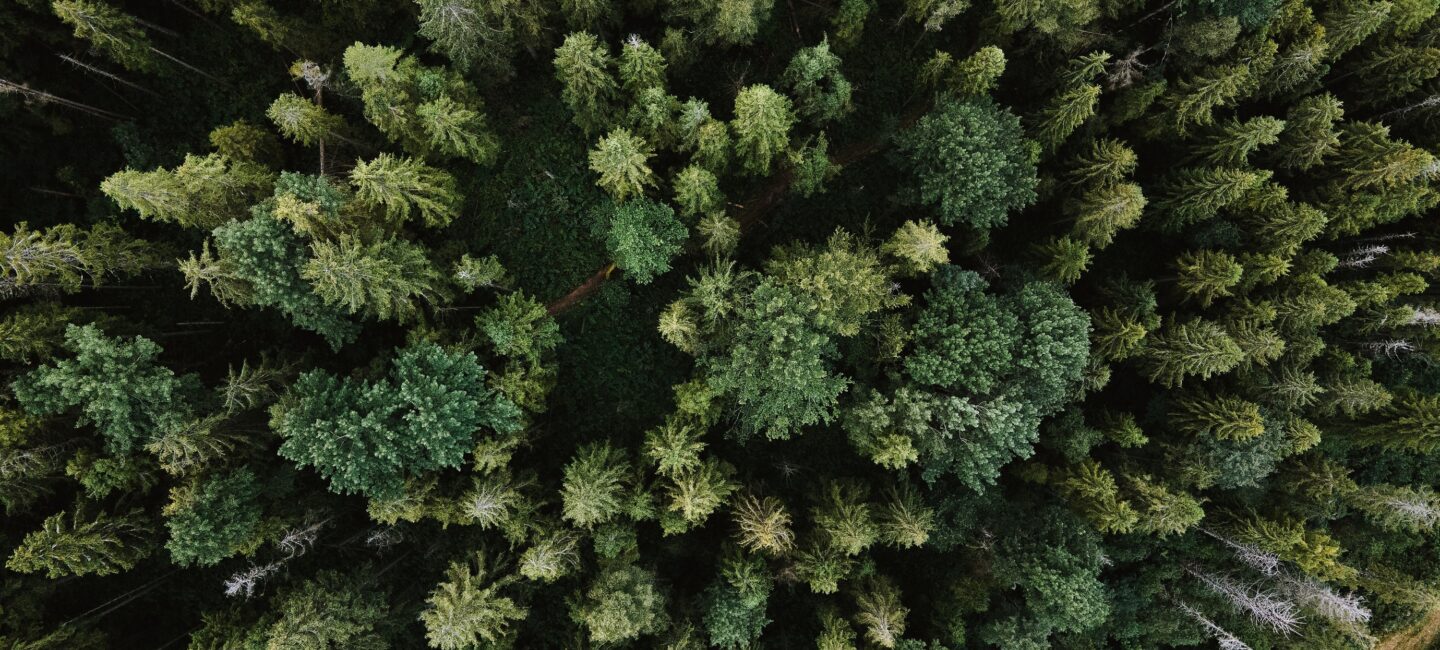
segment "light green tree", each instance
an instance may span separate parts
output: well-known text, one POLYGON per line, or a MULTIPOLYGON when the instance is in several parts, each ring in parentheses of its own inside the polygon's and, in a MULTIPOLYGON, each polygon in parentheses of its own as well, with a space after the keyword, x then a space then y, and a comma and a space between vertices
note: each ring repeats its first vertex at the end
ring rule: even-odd
POLYGON ((770 173, 772 161, 789 147, 789 133, 796 120, 790 99, 765 85, 752 85, 740 91, 735 100, 734 117, 730 124, 735 134, 736 152, 747 172, 753 175, 766 175, 770 173))
POLYGON ((608 192, 618 202, 624 202, 628 197, 643 196, 646 187, 656 185, 654 174, 646 162, 654 155, 645 141, 623 128, 613 130, 599 140, 588 156, 590 169, 599 175, 597 184, 608 192))
POLYGON ((419 616, 426 628, 426 637, 430 646, 442 650, 462 650, 475 647, 481 643, 492 644, 502 643, 511 637, 510 623, 524 620, 529 612, 509 597, 501 595, 501 591, 514 581, 514 577, 493 578, 489 574, 485 554, 478 553, 472 562, 452 562, 446 574, 446 581, 439 584, 431 593, 427 601, 429 605, 419 616))
POLYGON ((455 188, 455 179, 446 172, 426 165, 412 158, 398 158, 388 154, 382 154, 371 160, 358 162, 348 175, 355 190, 356 199, 364 204, 378 208, 391 223, 397 225, 407 222, 414 213, 428 226, 437 227, 448 225, 459 213, 461 198, 455 188))

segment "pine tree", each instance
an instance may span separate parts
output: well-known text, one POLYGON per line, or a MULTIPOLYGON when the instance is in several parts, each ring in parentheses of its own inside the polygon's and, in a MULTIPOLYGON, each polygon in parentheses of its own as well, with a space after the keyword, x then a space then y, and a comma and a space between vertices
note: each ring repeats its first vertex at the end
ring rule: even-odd
POLYGON ((44 571, 51 579, 63 576, 110 575, 129 570, 151 553, 149 538, 152 532, 142 512, 136 511, 117 516, 99 512, 93 518, 84 516, 78 508, 73 514, 58 513, 46 518, 40 530, 28 533, 15 549, 6 564, 10 570, 26 574, 44 571))
POLYGON ((880 532, 870 506, 865 500, 867 496, 867 490, 860 484, 835 482, 823 486, 818 506, 811 511, 811 518, 831 548, 848 556, 856 556, 878 541, 880 532))
POLYGON ((1039 270, 1044 277, 1065 284, 1072 284, 1079 280, 1093 259, 1088 244, 1066 237, 1058 237, 1036 244, 1033 249, 1035 256, 1041 260, 1039 270))
POLYGON ((731 127, 735 134, 736 151, 746 171, 753 175, 769 175, 773 159, 786 150, 789 143, 789 133, 796 120, 790 99, 763 85, 752 85, 740 91, 735 100, 734 118, 731 122, 731 127))
POLYGON ((645 187, 655 185, 654 174, 646 162, 653 154, 644 140, 631 134, 628 130, 621 128, 612 130, 596 144, 589 154, 590 169, 600 175, 597 184, 608 192, 619 203, 632 196, 643 196, 645 187))
POLYGON ((900 642, 907 628, 906 620, 909 610, 901 603, 899 591, 888 580, 879 579, 871 581, 867 588, 856 595, 856 613, 854 619, 855 623, 863 628, 865 639, 882 648, 895 648, 900 642))
POLYGON ((1133 530, 1141 518, 1131 504, 1120 498, 1119 488, 1112 473, 1099 465, 1095 460, 1087 460, 1067 470, 1057 487, 1070 506, 1100 531, 1106 533, 1125 533, 1133 530))
POLYGON ((1353 70, 1358 74, 1351 80, 1356 88, 1356 94, 1362 104, 1371 106, 1382 105, 1401 99, 1417 90, 1426 82, 1440 75, 1440 48, 1430 47, 1417 47, 1400 44, 1386 44, 1374 49, 1363 59, 1354 62, 1353 70))
POLYGON ((1427 486, 1412 487, 1379 484, 1364 487, 1349 495, 1346 500, 1364 512, 1367 517, 1385 530, 1407 530, 1418 534, 1432 530, 1440 523, 1440 498, 1427 486))
POLYGON ((1168 387, 1180 386, 1186 377, 1197 376, 1202 379, 1227 372, 1240 363, 1244 355, 1237 343, 1217 324, 1199 319, 1174 323, 1147 337, 1147 345, 1143 353, 1147 376, 1150 381, 1168 387))
POLYGON ((378 592, 362 590, 360 578, 324 570, 315 578, 296 585, 278 594, 272 607, 277 619, 264 633, 268 647, 277 650, 300 650, 304 648, 383 648, 386 643, 378 630, 388 609, 384 596, 378 592))
POLYGON ((101 190, 124 209, 135 210, 143 218, 176 223, 184 227, 209 229, 248 215, 250 206, 265 192, 270 191, 274 178, 268 170, 254 163, 231 160, 216 153, 202 157, 187 155, 183 164, 172 170, 160 169, 143 172, 128 169, 109 176, 101 185, 101 190))
POLYGON ((994 88, 1006 67, 1006 56, 1000 48, 990 45, 981 48, 955 65, 950 84, 955 93, 961 97, 976 97, 986 95, 994 88))
POLYGON ((1222 209, 1237 201, 1269 179, 1270 173, 1216 167, 1212 168, 1187 168, 1175 173, 1163 182, 1154 207, 1164 215, 1164 221, 1157 225, 1166 230, 1174 231, 1188 225, 1213 218, 1222 209))
POLYGON ((881 247, 882 252, 898 260, 903 275, 921 275, 931 273, 935 268, 949 263, 949 252, 945 244, 950 238, 942 234, 934 224, 928 221, 919 222, 911 220, 901 225, 881 247))
POLYGON ((1207 164, 1219 166, 1244 166, 1251 154, 1263 146, 1275 144, 1286 127, 1286 122, 1273 117, 1261 116, 1242 121, 1232 117, 1199 139, 1193 150, 1194 154, 1207 164))
POLYGON ((897 144, 913 177, 913 183, 901 193, 906 202, 934 205, 938 208, 940 225, 962 224, 982 230, 1002 225, 1007 221, 1009 211, 1025 207, 1036 200, 1036 171, 1021 131, 1018 118, 988 101, 980 100, 963 103, 944 100, 913 127, 897 136, 897 144))
POLYGON ((458 157, 483 165, 488 165, 494 161, 500 148, 499 141, 489 129, 485 115, 473 106, 468 106, 447 96, 442 96, 416 107, 415 115, 429 142, 441 155, 458 157))
POLYGON ((548 7, 501 2, 493 3, 474 0, 422 0, 420 4, 419 34, 432 41, 431 49, 443 53, 461 69, 472 69, 500 79, 507 79, 515 73, 510 59, 523 42, 532 41, 542 28, 548 7))
POLYGON ((1148 476, 1125 476, 1125 481, 1134 493, 1133 502, 1139 515, 1138 529, 1163 538, 1173 535, 1180 535, 1199 524, 1205 515, 1200 501, 1186 493, 1171 491, 1148 476))
POLYGON ((598 132, 610 122, 618 88, 611 71, 615 66, 615 61, 596 37, 586 32, 576 32, 568 35, 562 45, 555 50, 554 66, 562 87, 562 99, 571 109, 574 121, 587 135, 598 132))
MULTIPOLYGON (((299 327, 321 334, 334 349, 355 338, 359 327, 344 317, 338 309, 328 306, 299 274, 308 260, 307 248, 293 229, 264 211, 263 203, 254 218, 241 222, 231 222, 213 232, 219 256, 217 261, 201 265, 210 276, 210 287, 236 299, 241 304, 275 307, 299 327)), ((197 277, 191 276, 192 287, 198 288, 197 277)))
POLYGON ((624 92, 633 99, 639 96, 643 91, 653 88, 665 88, 667 64, 662 54, 636 35, 632 35, 623 44, 618 64, 618 72, 624 92))
POLYGON ((443 295, 443 276, 430 262, 423 247, 399 239, 383 240, 367 244, 348 235, 333 242, 319 241, 312 243, 313 256, 301 270, 301 275, 328 304, 342 307, 350 314, 362 313, 374 319, 405 322, 415 318, 422 304, 435 304, 443 295))
POLYGON ((795 99, 795 110, 800 116, 819 124, 839 119, 851 110, 852 85, 840 72, 841 59, 832 53, 827 40, 815 46, 798 50, 792 58, 782 78, 782 83, 795 99))
POLYGON ((440 227, 447 225, 458 215, 461 199, 456 191, 454 178, 448 173, 426 165, 412 158, 398 158, 384 153, 371 160, 358 162, 348 175, 355 188, 356 199, 362 203, 380 209, 392 224, 398 225, 409 221, 413 211, 427 226, 440 227))
POLYGON ((427 600, 430 606, 419 615, 426 628, 426 637, 431 647, 443 650, 458 650, 474 647, 483 642, 487 644, 500 644, 512 636, 510 625, 512 621, 523 621, 529 612, 509 597, 500 595, 500 591, 514 581, 513 577, 494 579, 490 577, 484 552, 477 554, 472 562, 453 562, 446 573, 446 581, 439 584, 427 600))
POLYGON ((37 415, 62 413, 77 407, 82 414, 81 424, 93 423, 105 439, 106 450, 123 455, 138 446, 150 435, 177 425, 189 414, 188 392, 194 390, 193 377, 179 377, 156 361, 162 349, 148 338, 136 337, 131 341, 107 337, 94 325, 76 326, 66 327, 64 347, 75 357, 36 368, 14 383, 15 396, 26 411, 37 415))
POLYGON ((1170 422, 1180 431, 1196 436, 1213 436, 1220 439, 1243 441, 1252 439, 1264 433, 1264 423, 1258 405, 1233 396, 1198 394, 1176 399, 1169 414, 1170 422))
POLYGON ((769 17, 774 0, 736 0, 732 2, 723 2, 715 0, 673 0, 666 4, 665 18, 670 21, 679 21, 691 24, 696 39, 706 45, 720 44, 732 46, 737 45, 749 45, 759 32, 762 25, 769 17))
POLYGON ((59 19, 74 28, 74 37, 87 41, 95 49, 130 70, 141 72, 154 72, 159 65, 147 35, 135 18, 107 4, 82 0, 55 0, 51 5, 52 10, 59 19))
POLYGON ((1417 395, 1403 395, 1381 412, 1382 421, 1362 427, 1356 434, 1362 444, 1382 445, 1388 448, 1419 453, 1429 453, 1440 447, 1440 397, 1417 395))
POLYGON ((1109 307, 1102 307, 1099 312, 1093 314, 1091 319, 1093 326, 1091 342, 1092 353, 1101 358, 1113 361, 1119 361, 1130 357, 1140 350, 1148 332, 1142 323, 1119 310, 1109 307))
POLYGON ((1092 142, 1087 153, 1076 157, 1068 166, 1067 178, 1075 184, 1103 187, 1122 181, 1134 172, 1138 164, 1138 159, 1134 151, 1122 141, 1110 139, 1097 139, 1092 142))
POLYGON ((725 200, 721 192, 715 174, 699 165, 692 164, 677 173, 672 184, 675 195, 675 202, 679 206, 681 214, 687 216, 708 215, 723 211, 725 200))
POLYGON ((788 152, 791 175, 791 190, 803 197, 807 198, 817 193, 825 192, 827 183, 840 173, 841 168, 832 162, 828 153, 828 141, 823 131, 812 142, 808 140, 802 147, 788 152))
POLYGON ((1244 268, 1234 257, 1222 251, 1203 250, 1183 254, 1175 261, 1178 273, 1177 286, 1186 297, 1194 299, 1203 307, 1208 307, 1217 298, 1232 295, 1230 290, 1239 283, 1244 272, 1244 268))
POLYGON ((1301 98, 1287 113, 1286 126, 1279 136, 1276 154, 1282 166, 1305 170, 1320 164, 1338 149, 1341 141, 1334 125, 1344 116, 1341 102, 1329 93, 1301 98))
POLYGON ((837 230, 822 248, 799 245, 775 250, 766 269, 771 279, 779 285, 792 288, 811 297, 815 311, 812 318, 816 325, 841 336, 853 336, 859 332, 867 317, 877 312, 906 304, 909 297, 896 294, 878 250, 843 230, 837 230))
POLYGON ((795 535, 791 526, 792 518, 785 506, 780 500, 774 497, 759 497, 752 495, 744 495, 738 499, 732 507, 732 514, 735 524, 737 542, 747 550, 774 555, 783 555, 791 551, 795 544, 795 535))
POLYGON ((1095 114, 1101 90, 1098 85, 1084 84, 1067 90, 1051 99, 1034 118, 1035 126, 1033 130, 1036 140, 1049 151, 1054 151, 1077 129, 1087 120, 1095 114))
POLYGON ((586 590, 584 600, 574 606, 572 616, 584 625, 591 643, 603 645, 620 643, 663 631, 669 620, 665 610, 666 599, 658 586, 653 572, 634 566, 620 564, 605 569, 586 590))
POLYGON ((1388 127, 1372 123, 1352 122, 1342 127, 1342 144, 1339 154, 1344 166, 1345 179, 1341 183, 1343 188, 1352 190, 1376 188, 1389 188, 1412 181, 1424 174, 1428 174, 1435 161, 1434 156, 1405 142, 1390 139, 1388 127))
POLYGON ((1194 126, 1206 126, 1214 123, 1213 109, 1233 104, 1254 81, 1250 64, 1240 64, 1212 66, 1178 82, 1172 91, 1165 96, 1168 112, 1169 127, 1183 136, 1194 126))
POLYGON ((733 481, 734 467, 728 463, 712 458, 708 458, 695 469, 676 473, 665 488, 670 501, 666 510, 679 514, 687 526, 699 525, 724 504, 730 495, 738 489, 738 484, 733 481))
POLYGON ((1147 203, 1141 187, 1133 183, 1116 183, 1103 185, 1086 191, 1067 207, 1076 214, 1072 233, 1077 239, 1098 249, 1108 247, 1120 231, 1132 228, 1139 222, 1147 203))
POLYGON ((1339 5, 1322 15, 1322 23, 1329 46, 1326 52, 1331 60, 1337 59, 1363 42, 1380 28, 1389 17, 1393 3, 1383 0, 1348 3, 1339 5))
POLYGON ((171 490, 171 502, 163 509, 170 538, 166 545, 176 565, 209 566, 254 545, 260 532, 262 509, 258 500, 261 488, 251 470, 244 468, 211 477, 200 484, 171 490))
POLYGON ((603 240, 617 267, 625 271, 638 284, 648 284, 656 277, 670 269, 670 260, 679 254, 688 232, 668 205, 640 198, 621 204, 607 203, 596 206, 591 215, 594 232, 603 240))
POLYGON ((337 378, 319 369, 300 375, 270 412, 272 428, 284 439, 278 454, 298 464, 312 466, 330 482, 330 490, 342 494, 356 492, 375 497, 396 497, 403 492, 404 478, 447 467, 456 467, 474 447, 480 430, 506 435, 519 429, 519 409, 484 384, 485 372, 472 353, 451 353, 430 342, 398 349, 389 365, 388 375, 376 381, 337 378))
POLYGON ((321 145, 326 141, 343 139, 347 126, 343 118, 328 111, 310 100, 291 93, 283 93, 267 108, 266 115, 283 135, 291 140, 307 147, 321 145))
POLYGON ((802 427, 832 420, 835 404, 849 382, 831 371, 830 362, 836 353, 835 343, 810 321, 813 305, 802 293, 767 282, 756 288, 740 307, 731 345, 723 353, 702 358, 711 386, 734 403, 740 418, 736 435, 742 439, 761 432, 771 439, 787 439, 802 427))
POLYGON ((604 443, 583 446, 565 468, 565 478, 561 493, 563 501, 563 517, 579 526, 589 529, 613 519, 623 511, 623 501, 629 488, 630 463, 624 452, 604 443))

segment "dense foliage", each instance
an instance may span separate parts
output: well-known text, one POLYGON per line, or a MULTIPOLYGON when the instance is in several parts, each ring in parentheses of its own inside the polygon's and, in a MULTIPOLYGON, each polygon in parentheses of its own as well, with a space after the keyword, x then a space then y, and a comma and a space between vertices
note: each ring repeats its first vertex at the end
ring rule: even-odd
POLYGON ((105 648, 887 648, 1366 648, 1440 611, 1440 292, 1440 66, 1440 0, 531 0, 13 0, 0 11, 0 193, 10 217, 0 230, 0 646, 38 650, 105 648))

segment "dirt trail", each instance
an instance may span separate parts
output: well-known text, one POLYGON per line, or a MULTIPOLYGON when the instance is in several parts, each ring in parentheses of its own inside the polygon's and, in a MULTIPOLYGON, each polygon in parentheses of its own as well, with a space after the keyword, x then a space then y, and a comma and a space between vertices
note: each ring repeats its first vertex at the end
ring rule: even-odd
POLYGON ((1381 641, 1373 650, 1432 650, 1440 647, 1440 608, 1433 611, 1424 619, 1412 627, 1395 634, 1381 641))

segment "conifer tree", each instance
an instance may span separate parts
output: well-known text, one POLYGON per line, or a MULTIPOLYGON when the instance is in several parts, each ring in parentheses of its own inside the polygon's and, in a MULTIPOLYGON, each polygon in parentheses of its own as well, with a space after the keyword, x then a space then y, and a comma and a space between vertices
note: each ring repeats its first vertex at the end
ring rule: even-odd
POLYGON ((156 361, 162 349, 148 338, 136 337, 131 341, 107 337, 95 325, 71 326, 66 328, 64 348, 75 356, 33 370, 14 383, 15 395, 26 411, 37 415, 62 413, 77 407, 82 414, 80 424, 93 423, 105 439, 105 447, 113 453, 124 454, 142 444, 148 436, 176 425, 189 413, 188 393, 196 388, 193 377, 179 377, 156 361))
POLYGON ((178 488, 171 493, 171 501, 165 509, 170 537, 166 545, 176 563, 182 565, 212 565, 254 544, 260 530, 261 508, 258 501, 260 488, 253 473, 247 467, 205 480, 201 485, 178 488))
POLYGON ((1108 247, 1120 231, 1133 228, 1139 221, 1148 202, 1140 185, 1132 183, 1115 183, 1102 185, 1081 194, 1071 205, 1071 210, 1076 214, 1073 230, 1076 238, 1096 248, 1108 247))
POLYGON ((607 203, 596 206, 591 215, 594 232, 603 241, 618 267, 639 284, 649 284, 654 278, 670 269, 670 260, 678 254, 688 232, 668 205, 641 198, 621 204, 607 203))
POLYGON ((1120 498, 1118 486, 1112 474, 1093 460, 1087 460, 1065 472, 1064 479, 1059 484, 1059 489, 1074 509, 1094 525, 1098 531, 1109 533, 1126 533, 1134 529, 1141 517, 1129 503, 1120 498))
POLYGON ((722 211, 725 202, 714 173, 699 165, 692 164, 677 173, 672 184, 675 195, 675 201, 682 215, 690 216, 715 214, 722 211))
POLYGON ((717 2, 713 0, 672 0, 666 3, 666 18, 692 24, 696 38, 703 44, 746 45, 751 43, 763 24, 769 17, 774 0, 736 0, 732 2, 717 2))
POLYGON ((128 69, 140 72, 154 72, 159 65, 147 35, 135 18, 105 3, 82 0, 55 0, 51 5, 51 9, 60 20, 73 28, 75 37, 89 42, 92 47, 128 69))
MULTIPOLYGON (((241 304, 274 307, 288 316, 297 326, 321 334, 335 349, 354 338, 358 328, 344 317, 338 309, 329 307, 299 274, 307 260, 306 247, 292 229, 260 208, 250 220, 228 223, 213 232, 219 258, 200 270, 210 274, 209 287, 241 304)), ((197 277, 191 276, 192 286, 198 288, 197 277)))
POLYGON ((1244 271, 1243 266, 1230 255, 1222 251, 1203 250, 1182 254, 1175 263, 1178 271, 1177 286, 1186 297, 1195 299, 1202 307, 1207 307, 1217 298, 1231 295, 1231 289, 1240 281, 1244 271))
POLYGON ((988 101, 959 102, 945 100, 913 127, 897 137, 897 144, 914 176, 914 183, 901 194, 907 202, 936 205, 941 225, 963 224, 982 230, 1005 224, 1009 211, 1027 206, 1035 200, 1035 168, 1022 135, 1018 118, 988 101))
POLYGON ((1064 141, 1070 135, 1095 113, 1101 91, 1099 85, 1085 84, 1067 90, 1053 98, 1035 117, 1035 139, 1048 150, 1052 151, 1059 147, 1064 141))
POLYGON ((589 154, 589 168, 600 176, 596 182, 618 202, 623 202, 631 196, 642 196, 646 187, 655 185, 654 175, 646 161, 654 155, 644 140, 631 134, 628 130, 622 128, 613 130, 599 141, 589 154))
POLYGON ((612 72, 616 62, 595 36, 586 32, 576 32, 568 35, 561 46, 555 50, 554 66, 562 87, 562 98, 572 111, 574 121, 587 135, 598 132, 608 124, 618 88, 612 72))
POLYGON ((1147 337, 1148 344, 1143 353, 1147 374, 1150 381, 1169 387, 1182 385, 1186 377, 1195 376, 1203 379, 1232 370, 1243 358, 1243 352, 1236 342, 1218 325, 1212 322, 1198 319, 1190 321, 1174 323, 1147 337))
POLYGON ((430 262, 420 246, 399 239, 385 240, 367 244, 349 236, 344 236, 335 242, 317 241, 312 244, 313 256, 301 270, 301 275, 328 304, 342 307, 350 314, 363 313, 375 319, 405 322, 414 318, 423 304, 437 302, 442 295, 443 276, 430 262))
POLYGON ((662 631, 669 619, 665 611, 665 598, 655 581, 654 572, 634 566, 620 564, 604 570, 585 593, 585 599, 576 605, 573 614, 585 627, 591 642, 604 645, 624 642, 662 631))
POLYGON ((600 443, 589 445, 580 449, 573 460, 565 467, 565 480, 561 490, 564 518, 583 528, 591 528, 609 521, 622 513, 629 488, 630 464, 624 453, 607 444, 600 443))
POLYGON ((278 454, 299 464, 312 466, 330 481, 330 490, 341 494, 356 492, 376 497, 392 497, 402 493, 405 478, 441 468, 457 466, 476 443, 476 432, 482 429, 501 434, 513 433, 519 426, 519 409, 484 384, 485 371, 471 353, 453 353, 428 342, 399 349, 390 364, 388 376, 376 381, 340 379, 320 370, 303 373, 288 389, 283 399, 271 409, 271 426, 284 440, 278 454))
POLYGON ((1069 165, 1068 178, 1074 183, 1104 187, 1118 182, 1133 174, 1138 164, 1138 159, 1133 149, 1122 141, 1110 139, 1097 139, 1091 143, 1087 153, 1077 156, 1069 165))
POLYGON ((1065 284, 1074 284, 1091 264, 1092 256, 1088 244, 1066 237, 1059 237, 1037 244, 1034 249, 1035 254, 1041 261, 1039 269, 1046 278, 1065 284))
POLYGON ((1279 136, 1276 153, 1281 165, 1305 170, 1320 164, 1339 148, 1340 140, 1334 126, 1343 116, 1341 102, 1332 95, 1322 94, 1302 98, 1288 111, 1285 128, 1279 136))
POLYGON ((490 3, 473 0, 425 0, 420 3, 419 34, 432 41, 431 49, 443 53, 461 69, 473 69, 504 80, 514 74, 511 58, 522 42, 533 39, 542 27, 547 9, 540 6, 528 6, 511 3, 490 3))
POLYGON ((735 144, 736 152, 747 172, 753 175, 769 175, 773 160, 786 149, 789 143, 789 133, 796 120, 790 99, 763 85, 752 85, 740 91, 735 100, 734 115, 731 126, 735 134, 735 144))
POLYGON ((638 97, 643 91, 653 88, 665 88, 667 64, 662 53, 635 35, 633 35, 623 43, 618 63, 618 73, 623 90, 632 99, 638 97))
POLYGON ((911 220, 901 225, 881 247, 882 252, 898 260, 903 274, 910 275, 928 274, 949 262, 949 253, 945 243, 950 239, 941 233, 935 224, 927 221, 919 222, 911 220))
POLYGON ((100 512, 91 517, 84 516, 78 509, 69 515, 63 512, 47 517, 39 530, 28 533, 14 550, 6 564, 10 570, 27 574, 43 571, 50 577, 95 575, 100 576, 110 575, 131 569, 152 552, 149 542, 151 531, 143 512, 135 511, 117 516, 100 512))
POLYGON ((344 139, 342 133, 347 129, 343 118, 328 111, 310 100, 291 93, 282 93, 267 109, 266 114, 282 135, 293 141, 305 146, 317 146, 329 140, 344 139))
POLYGON ((355 188, 357 201, 380 209, 390 222, 398 225, 407 222, 414 212, 427 226, 437 227, 446 225, 458 215, 461 198, 456 192, 454 178, 449 174, 410 158, 398 158, 384 153, 371 160, 358 162, 348 175, 355 188))
POLYGON ((839 119, 851 110, 852 85, 840 72, 841 59, 830 51, 828 40, 812 47, 803 48, 796 52, 785 71, 782 82, 795 99, 795 110, 800 116, 819 124, 839 119))
POLYGON ((1276 143, 1287 124, 1282 120, 1266 116, 1260 116, 1243 121, 1233 118, 1226 121, 1201 138, 1194 148, 1195 155, 1207 164, 1219 166, 1244 166, 1250 155, 1261 147, 1276 143))
POLYGON ((1247 440, 1264 434, 1264 425, 1258 405, 1232 396, 1215 396, 1200 394, 1177 399, 1170 413, 1170 420, 1180 431, 1197 436, 1212 436, 1228 440, 1247 440))
POLYGON ((134 210, 143 218, 176 223, 184 227, 209 229, 247 215, 250 205, 265 192, 269 191, 274 178, 269 171, 253 163, 227 159, 217 153, 202 157, 187 155, 183 164, 172 170, 160 169, 144 172, 129 169, 112 175, 101 184, 101 190, 123 208, 134 210))
POLYGON ((1006 66, 1006 56, 1000 48, 990 45, 982 48, 956 64, 952 76, 951 86, 960 97, 987 95, 996 85, 1006 66))
POLYGON ((513 577, 496 579, 488 575, 487 561, 484 553, 478 553, 473 561, 452 563, 446 573, 447 580, 439 584, 427 600, 430 606, 419 615, 426 628, 426 637, 431 647, 447 650, 459 650, 476 646, 482 642, 490 644, 501 643, 511 636, 510 625, 512 621, 523 621, 528 613, 527 609, 517 604, 512 598, 500 595, 500 591, 514 581, 513 577))
POLYGON ((1357 433, 1361 443, 1382 445, 1388 448, 1426 454, 1440 447, 1440 397, 1412 395, 1405 395, 1380 412, 1383 420, 1361 428, 1357 433))

